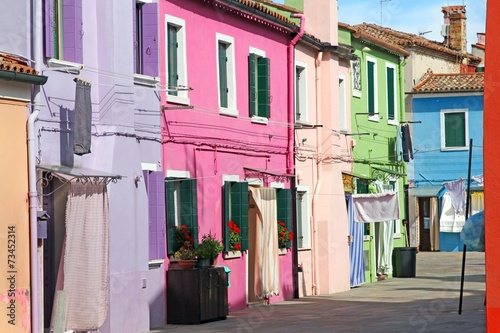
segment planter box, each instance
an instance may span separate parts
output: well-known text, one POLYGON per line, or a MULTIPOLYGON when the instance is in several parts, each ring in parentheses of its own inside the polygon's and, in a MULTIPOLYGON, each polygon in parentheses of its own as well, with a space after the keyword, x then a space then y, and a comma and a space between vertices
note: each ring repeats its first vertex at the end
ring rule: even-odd
POLYGON ((167 271, 167 324, 199 324, 210 321, 226 319, 228 312, 228 308, 227 275, 222 267, 208 268, 185 270, 171 270, 167 271))

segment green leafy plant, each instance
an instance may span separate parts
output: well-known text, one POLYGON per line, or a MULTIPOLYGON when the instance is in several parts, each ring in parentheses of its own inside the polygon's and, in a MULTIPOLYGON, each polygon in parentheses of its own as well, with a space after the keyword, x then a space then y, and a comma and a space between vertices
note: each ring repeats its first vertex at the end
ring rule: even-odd
POLYGON ((286 227, 284 222, 277 220, 278 226, 278 247, 281 248, 286 248, 288 244, 289 241, 293 240, 293 232, 292 232, 286 227))
POLYGON ((201 241, 195 249, 195 253, 198 259, 216 259, 221 251, 222 252, 224 248, 222 242, 216 239, 215 235, 210 233, 208 234, 204 234, 201 241))
POLYGON ((196 255, 193 247, 187 247, 183 248, 181 247, 176 253, 175 251, 174 257, 175 259, 184 260, 194 260, 196 259, 196 255))
POLYGON ((229 250, 234 251, 240 251, 241 249, 241 231, 237 224, 232 221, 229 221, 228 225, 229 229, 229 239, 228 237, 229 243, 229 250))

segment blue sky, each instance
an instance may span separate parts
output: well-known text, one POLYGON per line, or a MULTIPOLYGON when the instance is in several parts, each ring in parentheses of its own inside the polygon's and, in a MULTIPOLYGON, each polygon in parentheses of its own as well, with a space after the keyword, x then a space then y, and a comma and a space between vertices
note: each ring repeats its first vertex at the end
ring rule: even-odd
MULTIPOLYGON (((441 12, 441 7, 451 5, 466 5, 467 14, 467 39, 468 49, 470 52, 470 44, 477 42, 476 33, 485 31, 486 0, 381 0, 362 0, 338 0, 339 14, 339 21, 353 25, 365 22, 379 24, 397 30, 417 34, 427 32, 423 36, 429 39, 442 42, 443 38, 440 34, 443 21, 443 15, 441 12)), ((278 3, 283 3, 285 0, 274 0, 278 3)), ((306 1, 315 1, 313 0, 303 0, 306 1)))

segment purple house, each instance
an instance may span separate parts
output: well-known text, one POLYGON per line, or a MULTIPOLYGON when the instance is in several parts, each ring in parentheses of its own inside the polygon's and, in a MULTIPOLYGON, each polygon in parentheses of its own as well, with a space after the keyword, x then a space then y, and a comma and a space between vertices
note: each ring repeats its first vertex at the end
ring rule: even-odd
MULTIPOLYGON (((291 242, 278 243, 278 223, 291 231, 292 219, 290 179, 294 169, 293 141, 293 78, 296 72, 293 66, 293 46, 303 32, 287 18, 267 10, 260 4, 242 0, 224 1, 173 0, 160 3, 160 76, 162 85, 166 92, 162 94, 162 165, 164 173, 167 233, 165 269, 172 267, 174 254, 179 246, 174 239, 174 227, 186 226, 195 242, 201 241, 202 235, 212 233, 224 243, 224 250, 217 263, 230 271, 229 310, 241 309, 254 302, 265 301, 273 302, 293 298, 293 283, 291 242), (229 241, 235 225, 239 231, 237 244, 229 241)), ((163 251, 164 241, 158 236, 158 250, 151 248, 150 253, 163 251)))
MULTIPOLYGON (((155 241, 150 235, 156 231, 149 220, 158 218, 151 193, 156 192, 155 179, 163 183, 161 153, 161 123, 159 82, 158 5, 151 1, 120 1, 45 0, 31 9, 40 20, 33 25, 38 34, 33 43, 41 73, 49 77, 48 82, 33 101, 40 111, 35 127, 37 136, 36 151, 39 208, 48 214, 47 237, 38 241, 39 259, 32 264, 44 272, 33 281, 33 332, 58 325, 78 331, 98 330, 102 332, 143 332, 165 323, 163 252, 148 252, 149 244, 155 241), (66 322, 57 322, 57 312, 67 310, 66 322)), ((163 212, 163 202, 158 202, 158 211, 163 212)))

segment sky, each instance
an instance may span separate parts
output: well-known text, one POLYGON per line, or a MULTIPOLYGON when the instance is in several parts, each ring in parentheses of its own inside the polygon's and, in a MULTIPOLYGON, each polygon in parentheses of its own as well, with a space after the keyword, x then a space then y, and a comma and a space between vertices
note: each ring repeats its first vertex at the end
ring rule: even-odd
MULTIPOLYGON (((352 25, 359 24, 364 22, 377 24, 397 30, 409 33, 420 34, 431 40, 442 42, 441 29, 443 22, 443 15, 441 11, 441 7, 451 5, 465 5, 467 13, 467 42, 469 53, 471 48, 470 45, 477 42, 477 32, 485 32, 486 0, 369 0, 338 0, 339 21, 345 23, 352 25)), ((284 3, 284 0, 274 0, 274 2, 280 3, 284 3)), ((303 0, 306 1, 315 1, 313 0, 303 0)))

